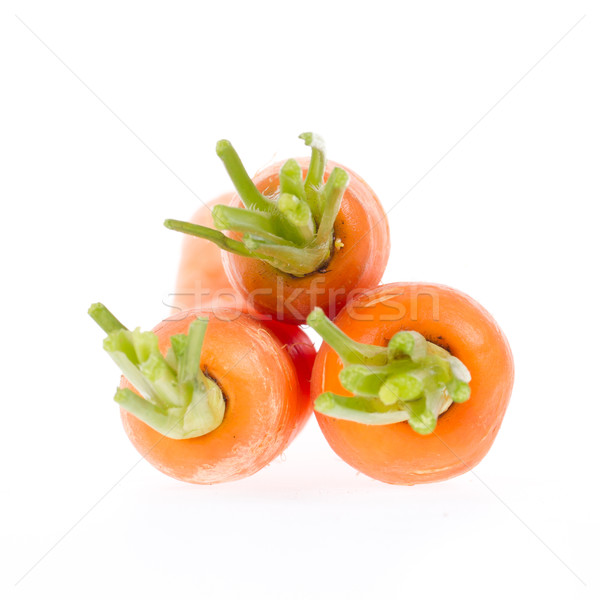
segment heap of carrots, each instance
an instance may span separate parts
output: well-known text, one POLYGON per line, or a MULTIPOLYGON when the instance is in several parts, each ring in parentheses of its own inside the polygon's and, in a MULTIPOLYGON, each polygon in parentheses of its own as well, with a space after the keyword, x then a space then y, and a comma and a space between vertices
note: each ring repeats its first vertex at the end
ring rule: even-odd
POLYGON ((127 329, 102 304, 92 304, 89 313, 107 335, 103 346, 124 375, 115 397, 127 435, 144 458, 164 473, 187 482, 209 484, 241 479, 258 471, 283 452, 303 428, 314 409, 319 426, 332 449, 351 466, 379 481, 407 485, 444 480, 472 469, 488 452, 501 424, 512 391, 514 368, 509 344, 491 314, 465 294, 446 286, 416 283, 379 284, 389 258, 390 236, 386 215, 376 195, 362 179, 347 168, 327 160, 323 140, 314 133, 299 136, 311 150, 310 160, 299 158, 272 165, 251 179, 230 142, 221 140, 216 149, 236 190, 200 208, 190 221, 166 220, 165 227, 185 234, 171 317, 149 332, 127 329), (306 323, 325 340, 318 353, 299 325, 306 323))

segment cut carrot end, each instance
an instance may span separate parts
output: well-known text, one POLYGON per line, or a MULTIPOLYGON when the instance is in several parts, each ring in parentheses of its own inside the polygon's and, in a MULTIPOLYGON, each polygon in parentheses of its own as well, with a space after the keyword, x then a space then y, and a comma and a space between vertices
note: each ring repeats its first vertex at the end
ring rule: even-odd
POLYGON ((426 398, 421 398, 421 399, 408 403, 407 408, 409 415, 408 423, 415 432, 423 435, 427 435, 432 433, 436 427, 438 415, 428 408, 426 398))
POLYGON ((302 200, 306 200, 306 195, 302 175, 302 170, 297 161, 293 159, 289 159, 282 166, 279 173, 280 186, 280 190, 282 194, 286 193, 291 194, 302 200))
POLYGON ((376 370, 364 365, 350 365, 341 370, 339 376, 340 382, 344 388, 356 395, 360 395, 376 397, 379 395, 382 386, 386 380, 386 375, 380 370, 376 370))
POLYGON ((391 339, 388 345, 388 354, 390 359, 399 358, 403 356, 407 356, 415 360, 423 359, 427 352, 427 342, 423 336, 417 332, 411 331, 402 331, 395 334, 391 339))
POLYGON ((278 201, 278 209, 291 226, 296 230, 301 241, 305 244, 309 244, 315 237, 315 226, 313 216, 308 203, 293 194, 286 193, 282 193, 278 201))
POLYGON ((117 330, 126 329, 110 311, 101 303, 93 303, 88 310, 88 313, 107 334, 117 330))
POLYGON ((387 405, 392 405, 401 402, 411 401, 420 397, 424 391, 424 386, 421 377, 414 373, 401 373, 389 376, 379 390, 379 396, 382 402, 387 405))
POLYGON ((216 147, 216 151, 217 155, 221 158, 229 151, 233 149, 232 145, 230 141, 225 139, 217 141, 216 147))

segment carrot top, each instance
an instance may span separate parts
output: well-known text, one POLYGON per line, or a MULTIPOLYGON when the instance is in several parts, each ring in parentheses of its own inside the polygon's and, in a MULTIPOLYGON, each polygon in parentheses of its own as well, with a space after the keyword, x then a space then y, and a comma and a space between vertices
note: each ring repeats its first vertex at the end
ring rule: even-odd
POLYGON ((462 362, 440 347, 427 341, 422 335, 414 331, 399 331, 390 340, 387 347, 363 344, 354 341, 331 322, 320 308, 315 308, 306 321, 338 355, 344 366, 339 375, 340 382, 353 396, 342 396, 327 391, 315 399, 315 410, 325 415, 366 424, 381 425, 406 421, 416 433, 427 434, 434 432, 439 415, 448 409, 453 402, 461 403, 467 401, 470 395, 470 373, 462 362))
POLYGON ((325 145, 321 137, 313 133, 304 133, 299 136, 311 150, 311 158, 308 170, 303 180, 301 167, 296 160, 290 159, 282 165, 279 175, 279 191, 275 197, 263 195, 255 186, 230 142, 226 140, 218 141, 216 149, 243 203, 244 208, 221 205, 214 206, 212 213, 215 229, 177 220, 166 220, 164 224, 167 228, 209 240, 228 252, 265 261, 280 271, 299 277, 312 273, 327 264, 334 249, 333 228, 349 178, 347 172, 337 166, 333 169, 326 183, 323 183, 326 163, 325 145), (226 236, 220 230, 226 230, 242 234, 241 241, 226 236))
POLYGON ((209 319, 198 318, 190 326, 187 334, 174 335, 170 339, 171 345, 165 357, 160 351, 156 334, 152 332, 130 331, 117 320, 104 305, 98 303, 91 306, 88 313, 108 335, 104 342, 104 348, 131 383, 143 396, 138 395, 128 388, 118 388, 114 398, 124 409, 166 437, 180 439, 198 437, 216 429, 223 422, 225 403, 221 390, 217 384, 203 373, 199 365, 203 342, 209 319))

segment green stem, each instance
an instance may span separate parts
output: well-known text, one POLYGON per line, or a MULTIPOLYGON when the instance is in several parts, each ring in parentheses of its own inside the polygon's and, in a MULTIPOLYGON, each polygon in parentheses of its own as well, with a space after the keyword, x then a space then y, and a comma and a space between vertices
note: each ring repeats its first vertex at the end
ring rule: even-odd
POLYGON ((386 405, 393 405, 399 402, 413 401, 420 397, 424 391, 424 384, 425 374, 414 369, 413 372, 399 373, 389 376, 381 387, 378 393, 380 399, 386 405))
POLYGON ((245 207, 216 206, 213 210, 213 218, 216 229, 243 234, 242 241, 228 237, 220 231, 186 222, 173 220, 164 221, 168 228, 211 241, 223 250, 247 257, 264 261, 284 273, 298 277, 302 277, 316 272, 328 264, 336 247, 333 241, 333 229, 349 177, 340 167, 334 169, 326 185, 322 185, 326 162, 323 140, 317 134, 305 133, 300 136, 312 150, 310 163, 305 181, 302 180, 302 170, 297 162, 292 159, 284 163, 279 172, 279 189, 277 197, 267 197, 260 193, 245 169, 235 150, 227 139, 217 143, 217 153, 222 160, 245 207))
POLYGON ((331 173, 325 186, 323 193, 323 210, 322 217, 320 221, 316 241, 316 245, 322 245, 331 242, 333 227, 339 211, 343 195, 349 183, 349 175, 342 169, 336 166, 331 173))
POLYGON ((326 152, 325 143, 322 137, 317 134, 310 132, 306 132, 299 135, 299 138, 303 140, 307 146, 311 147, 311 158, 305 181, 305 189, 308 189, 309 187, 316 188, 321 185, 325 170, 326 160, 326 152))
POLYGON ((168 426, 168 413, 144 398, 138 395, 128 388, 119 388, 115 394, 114 399, 120 406, 143 422, 152 426, 155 430, 166 429, 168 426))
POLYGON ((272 213, 267 213, 255 211, 250 211, 242 208, 232 207, 224 205, 216 205, 211 212, 216 229, 241 232, 250 234, 272 242, 286 244, 290 242, 281 237, 281 232, 278 227, 277 220, 272 213))
POLYGON ((418 360, 424 358, 427 353, 427 341, 422 335, 417 332, 411 331, 402 331, 395 334, 391 339, 388 345, 388 353, 390 360, 394 360, 403 356, 407 356, 414 360, 418 360))
POLYGON ((178 380, 182 383, 192 382, 196 380, 201 390, 205 390, 204 376, 199 368, 202 347, 208 323, 208 319, 204 318, 199 318, 191 323, 187 335, 187 343, 183 357, 178 370, 178 380))
POLYGON ((342 369, 339 376, 340 381, 345 389, 357 395, 377 397, 380 396, 380 390, 387 380, 389 375, 397 374, 405 370, 410 370, 412 363, 408 359, 402 362, 396 361, 381 366, 360 364, 350 364, 342 369))
POLYGON ((347 397, 327 392, 322 394, 315 399, 314 407, 317 412, 336 418, 371 425, 385 425, 409 420, 409 414, 402 408, 385 406, 376 399, 356 396, 347 397))
POLYGON ((357 395, 377 396, 379 390, 385 381, 385 376, 380 373, 372 372, 366 366, 360 365, 350 365, 340 371, 339 378, 341 383, 345 389, 357 395))
POLYGON ((395 334, 386 347, 362 344, 351 339, 327 318, 321 309, 314 309, 306 321, 339 356, 345 366, 338 375, 341 385, 355 396, 348 397, 335 395, 326 390, 315 402, 315 410, 333 417, 369 424, 385 424, 406 421, 415 432, 425 435, 433 432, 440 414, 449 408, 452 402, 465 402, 470 396, 470 375, 464 364, 443 349, 427 341, 420 333, 412 331, 402 331, 395 334))
POLYGON ((105 349, 140 395, 128 388, 120 388, 114 398, 123 408, 163 435, 175 439, 186 439, 201 436, 217 428, 223 420, 225 409, 225 401, 218 385, 202 373, 200 362, 202 347, 209 319, 197 319, 191 323, 187 334, 171 336, 171 345, 165 357, 160 351, 157 336, 152 332, 130 331, 121 326, 116 318, 102 304, 93 304, 88 313, 109 334, 103 343, 105 349))
POLYGON ((300 135, 299 137, 304 140, 305 144, 311 148, 311 158, 304 184, 306 199, 312 211, 317 222, 320 222, 323 212, 323 206, 321 190, 326 163, 326 153, 324 140, 317 134, 309 132, 300 135))
POLYGON ((332 323, 326 316, 322 309, 317 307, 311 312, 307 318, 307 324, 317 332, 323 339, 339 356, 344 364, 381 365, 386 364, 387 358, 385 348, 358 343, 353 340, 332 323))
POLYGON ((306 201, 306 196, 302 176, 302 171, 300 166, 297 161, 293 159, 289 159, 282 166, 279 174, 280 188, 281 194, 290 194, 302 200, 306 201))
POLYGON ((315 225, 311 210, 306 202, 291 194, 287 193, 282 193, 278 201, 278 208, 280 212, 297 233, 301 243, 305 245, 309 244, 313 240, 315 233, 315 225))
POLYGON ((229 238, 220 232, 210 228, 187 222, 169 219, 164 221, 164 226, 169 229, 204 239, 208 240, 214 243, 220 248, 235 254, 248 257, 257 257, 254 253, 248 250, 244 244, 236 240, 229 238))
POLYGON ((437 423, 437 412, 433 412, 428 406, 427 397, 422 397, 412 402, 406 404, 409 415, 408 423, 414 431, 422 435, 426 435, 433 432, 437 423))
POLYGON ((244 242, 249 251, 253 252, 255 256, 259 256, 271 264, 276 268, 284 272, 297 277, 302 277, 317 270, 323 263, 328 253, 324 248, 286 246, 261 242, 260 240, 249 238, 244 238, 244 242))
POLYGON ((236 151, 228 140, 220 140, 216 146, 216 150, 217 154, 224 164, 226 170, 246 208, 259 210, 267 213, 272 207, 272 203, 264 196, 259 192, 243 165, 236 151))
POLYGON ((457 403, 461 403, 466 402, 470 398, 471 390, 469 384, 466 382, 454 379, 447 384, 448 391, 453 402, 457 403))
POLYGON ((108 334, 114 331, 122 329, 126 331, 126 327, 120 323, 116 317, 101 303, 94 303, 89 307, 88 313, 101 328, 108 334))

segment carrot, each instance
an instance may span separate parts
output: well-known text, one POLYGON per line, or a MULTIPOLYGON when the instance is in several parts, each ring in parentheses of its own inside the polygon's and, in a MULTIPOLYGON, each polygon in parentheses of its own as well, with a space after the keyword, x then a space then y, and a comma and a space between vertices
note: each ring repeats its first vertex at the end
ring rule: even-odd
POLYGON ((378 287, 349 303, 332 323, 316 308, 307 321, 325 340, 316 358, 311 383, 311 395, 319 425, 333 450, 346 462, 368 476, 388 483, 408 485, 445 480, 470 470, 487 454, 497 434, 510 398, 514 376, 513 360, 507 340, 490 314, 471 298, 456 290, 441 285, 396 283, 378 287))
MULTIPOLYGON (((164 221, 168 228, 211 241, 227 252, 223 257, 226 271, 231 283, 256 311, 293 323, 301 324, 315 306, 323 307, 332 317, 341 309, 356 289, 368 289, 379 283, 388 260, 390 245, 387 219, 378 198, 367 184, 355 173, 326 159, 324 144, 320 137, 310 132, 300 136, 312 150, 310 161, 306 159, 290 160, 267 167, 252 180, 245 170, 236 152, 227 140, 217 143, 217 153, 224 163, 238 193, 231 206, 219 205, 213 208, 212 215, 216 229, 231 231, 231 238, 214 229, 174 220, 164 221)), ((192 272, 188 280, 195 279, 192 272)))
MULTIPOLYGON (((224 270, 221 258, 221 251, 218 246, 204 239, 193 236, 184 236, 182 246, 181 257, 177 274, 171 314, 175 314, 194 308, 212 308, 227 306, 234 306, 240 308, 244 306, 243 300, 239 293, 231 286, 224 270)), ((212 225, 212 217, 211 210, 216 205, 231 202, 234 193, 226 193, 207 203, 202 205, 193 215, 190 222, 202 226, 212 225)))
POLYGON ((103 346, 125 374, 115 397, 121 408, 121 416, 126 433, 140 454, 157 469, 174 478, 191 483, 208 484, 237 480, 254 474, 283 452, 303 427, 312 411, 309 395, 309 379, 315 352, 309 338, 296 326, 277 323, 267 325, 235 309, 222 308, 218 314, 192 309, 175 320, 165 320, 151 332, 129 331, 100 303, 90 307, 90 314, 108 335, 103 346))

